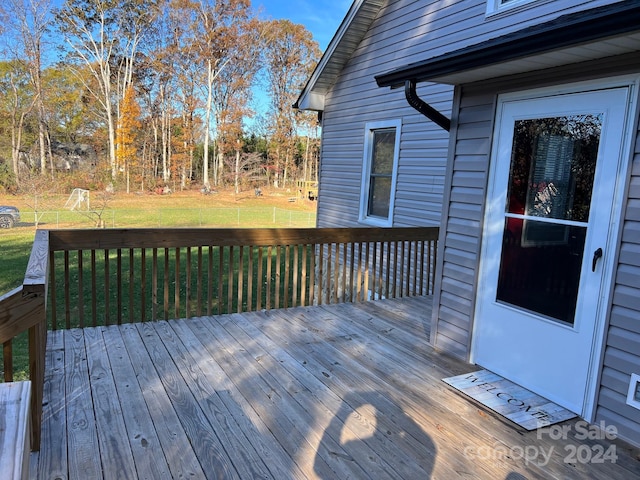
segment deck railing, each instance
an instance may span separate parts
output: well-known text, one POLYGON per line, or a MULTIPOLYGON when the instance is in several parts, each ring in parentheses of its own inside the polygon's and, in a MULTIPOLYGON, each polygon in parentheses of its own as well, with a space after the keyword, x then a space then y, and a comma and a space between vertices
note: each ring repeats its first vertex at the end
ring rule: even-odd
POLYGON ((0 341, 4 346, 5 381, 12 381, 11 351, 12 339, 22 332, 29 330, 30 375, 33 385, 32 417, 34 449, 38 449, 43 386, 46 328, 55 329, 116 324, 257 310, 433 294, 438 228, 416 227, 412 228, 250 229, 126 229, 37 231, 24 285, 0 299, 0 341))
POLYGON ((28 331, 28 342, 29 376, 32 383, 31 406, 31 445, 34 450, 39 450, 45 363, 46 335, 47 328, 46 321, 46 307, 49 251, 49 231, 37 231, 24 279, 23 285, 0 297, 0 342, 3 346, 3 365, 5 382, 13 381, 13 339, 28 331))

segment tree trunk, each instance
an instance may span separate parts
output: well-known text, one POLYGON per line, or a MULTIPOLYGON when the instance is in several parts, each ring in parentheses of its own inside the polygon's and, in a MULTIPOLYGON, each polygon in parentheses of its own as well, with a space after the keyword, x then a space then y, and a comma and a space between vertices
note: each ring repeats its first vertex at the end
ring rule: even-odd
POLYGON ((306 181, 308 180, 308 170, 309 158, 310 144, 310 140, 309 135, 307 135, 306 140, 305 151, 305 155, 303 169, 303 180, 306 181))
POLYGON ((234 181, 235 193, 238 194, 240 190, 239 189, 240 166, 240 150, 236 148, 235 174, 234 177, 234 181))
POLYGON ((213 98, 213 85, 214 77, 213 66, 211 60, 207 60, 207 98, 205 112, 204 133, 205 131, 204 143, 203 166, 203 183, 205 187, 210 188, 209 173, 209 148, 210 130, 211 114, 213 98))
POLYGON ((161 115, 161 136, 162 146, 161 144, 162 152, 162 175, 165 185, 169 180, 169 160, 168 156, 169 144, 168 140, 170 133, 170 123, 166 105, 164 88, 162 88, 161 94, 163 107, 161 115))
POLYGON ((45 111, 44 107, 41 77, 40 66, 38 61, 36 68, 36 96, 37 100, 38 122, 39 151, 40 153, 40 170, 43 176, 47 170, 47 159, 46 136, 45 111))

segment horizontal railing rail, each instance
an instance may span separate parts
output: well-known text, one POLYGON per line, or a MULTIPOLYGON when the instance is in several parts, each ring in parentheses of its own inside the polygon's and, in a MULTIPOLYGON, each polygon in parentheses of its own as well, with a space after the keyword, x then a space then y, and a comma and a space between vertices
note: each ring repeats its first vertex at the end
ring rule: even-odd
POLYGON ((433 287, 438 228, 417 227, 413 228, 375 228, 187 229, 50 230, 50 325, 52 329, 115 324, 161 319, 178 318, 306 305, 430 294, 433 287))

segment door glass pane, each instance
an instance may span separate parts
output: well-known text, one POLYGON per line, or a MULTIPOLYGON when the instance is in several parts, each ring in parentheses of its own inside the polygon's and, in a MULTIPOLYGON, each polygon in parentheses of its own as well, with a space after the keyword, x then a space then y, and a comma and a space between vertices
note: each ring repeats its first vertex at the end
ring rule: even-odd
POLYGON ((497 293, 497 300, 561 321, 573 324, 587 227, 570 226, 517 218, 506 218, 497 293))
POLYGON ((522 214, 538 217, 561 219, 585 222, 588 221, 591 194, 602 123, 602 114, 597 115, 578 115, 539 119, 515 121, 507 210, 509 213, 522 214))
POLYGON ((584 250, 603 114, 591 115, 576 115, 537 119, 521 120, 515 122, 497 295, 497 300, 573 325, 584 250))

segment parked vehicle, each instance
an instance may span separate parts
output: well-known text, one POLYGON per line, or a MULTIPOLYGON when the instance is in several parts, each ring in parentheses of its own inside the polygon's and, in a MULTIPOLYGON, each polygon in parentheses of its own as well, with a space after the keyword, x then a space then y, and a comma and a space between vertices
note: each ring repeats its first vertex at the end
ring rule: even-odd
POLYGON ((0 206, 0 228, 11 228, 20 222, 20 217, 19 208, 12 206, 0 206))

